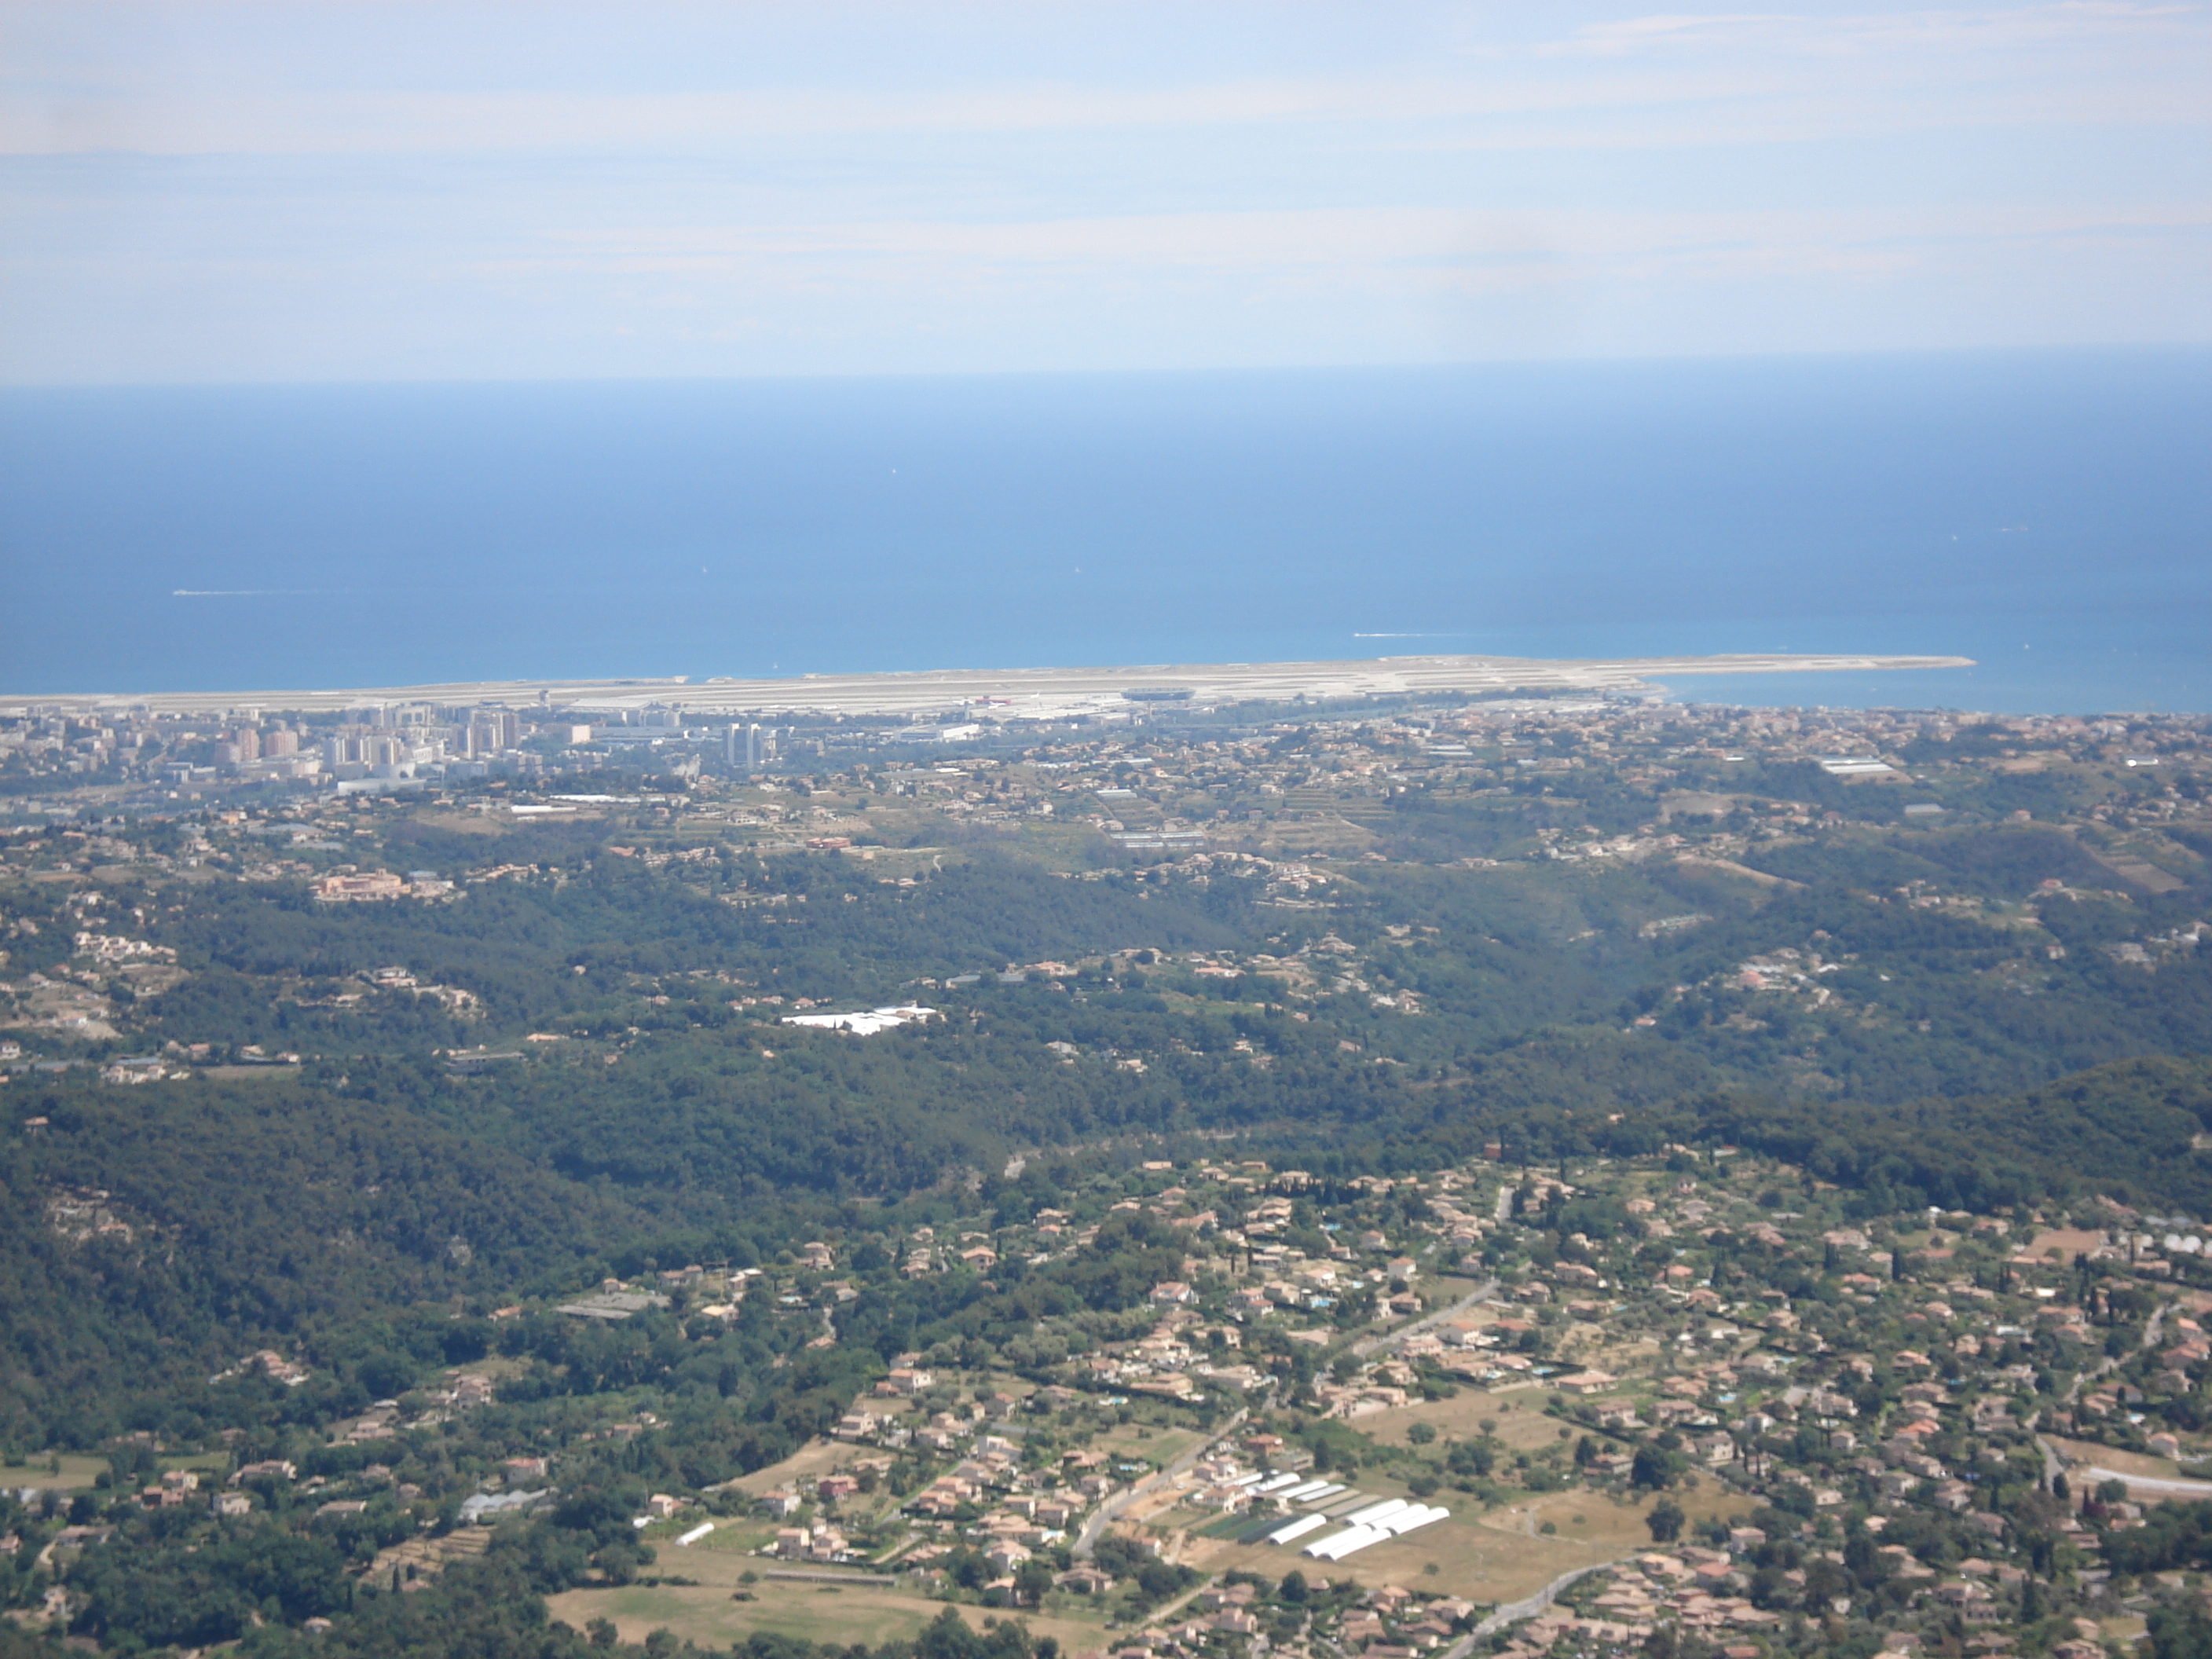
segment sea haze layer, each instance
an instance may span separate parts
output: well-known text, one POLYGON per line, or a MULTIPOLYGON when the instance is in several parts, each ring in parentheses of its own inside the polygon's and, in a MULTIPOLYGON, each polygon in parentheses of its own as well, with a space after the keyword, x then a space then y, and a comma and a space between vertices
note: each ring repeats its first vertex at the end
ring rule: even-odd
POLYGON ((1924 675, 1781 677, 1678 683, 1681 695, 1759 701, 2066 711, 2212 707, 2212 513, 2203 461, 2212 450, 2212 352, 2152 350, 1351 371, 829 380, 9 391, 0 398, 0 691, 259 689, 560 676, 753 675, 964 666, 1269 660, 1460 652, 1555 657, 1776 651, 1970 654, 1981 667, 1924 675))

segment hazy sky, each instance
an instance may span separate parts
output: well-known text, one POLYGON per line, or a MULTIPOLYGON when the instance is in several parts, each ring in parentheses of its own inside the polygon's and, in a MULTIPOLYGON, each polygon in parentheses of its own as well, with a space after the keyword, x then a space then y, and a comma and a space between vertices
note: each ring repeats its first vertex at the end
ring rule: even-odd
POLYGON ((1512 4, 1334 3, 619 3, 94 4, 0 5, 0 377, 19 382, 684 375, 1270 365, 2196 340, 2212 338, 2212 10, 2112 0, 1941 8, 1871 4, 1702 13, 1574 0, 1512 4))

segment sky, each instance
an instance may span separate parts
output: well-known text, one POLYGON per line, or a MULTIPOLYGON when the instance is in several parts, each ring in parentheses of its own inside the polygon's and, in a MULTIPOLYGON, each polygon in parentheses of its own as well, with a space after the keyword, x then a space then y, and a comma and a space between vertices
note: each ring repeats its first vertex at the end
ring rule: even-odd
POLYGON ((0 4, 0 382, 16 385, 628 378, 1239 368, 2206 342, 2212 325, 2212 8, 2123 0, 1951 7, 1801 4, 1780 10, 1658 11, 1638 3, 1251 0, 625 3, 105 3, 0 4))

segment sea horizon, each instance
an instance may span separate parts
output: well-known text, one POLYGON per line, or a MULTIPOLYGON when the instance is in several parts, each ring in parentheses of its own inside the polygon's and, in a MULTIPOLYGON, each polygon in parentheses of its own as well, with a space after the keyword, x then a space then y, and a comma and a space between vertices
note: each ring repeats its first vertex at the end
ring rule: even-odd
POLYGON ((1579 659, 1753 653, 1972 656, 1972 670, 1669 680, 1684 700, 2075 714, 2212 708, 2203 638, 2212 615, 2212 509, 2197 475, 2212 430, 2212 352, 2199 347, 1169 373, 13 389, 0 392, 1 640, 11 696, 234 691, 541 678, 775 678, 961 667, 1370 659, 1431 653, 1579 659))

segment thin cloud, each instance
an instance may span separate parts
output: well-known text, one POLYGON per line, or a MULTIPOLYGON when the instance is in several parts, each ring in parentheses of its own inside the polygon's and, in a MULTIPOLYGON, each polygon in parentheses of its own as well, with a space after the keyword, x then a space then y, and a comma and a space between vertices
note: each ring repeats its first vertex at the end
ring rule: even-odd
POLYGON ((1733 13, 1660 15, 1583 24, 1566 39, 1539 49, 1545 53, 1592 52, 1614 57, 1656 50, 1757 50, 1814 56, 1937 46, 1977 50, 2103 41, 2131 43, 2185 33, 2202 36, 2205 18, 2199 6, 2129 4, 2126 0, 2069 0, 2066 4, 1825 16, 1799 13, 1733 13))
POLYGON ((692 27, 585 9, 501 50, 515 9, 271 8, 266 31, 191 7, 120 8, 148 27, 95 29, 66 4, 19 9, 0 85, 0 150, 21 158, 0 171, 0 356, 21 379, 131 377, 149 360, 166 375, 722 372, 1429 359, 1571 349, 1643 351, 2203 337, 2211 204, 2189 137, 2211 120, 2212 9, 2130 0, 1881 9, 1882 0, 1599 15, 1600 8, 1482 8, 1419 0, 1331 35, 1170 53, 1148 36, 1166 10, 1091 2, 1020 10, 1021 27, 911 54, 849 50, 834 8, 710 8, 720 50, 684 52, 692 27), (415 39, 430 18, 461 18, 434 54, 415 39))
POLYGON ((768 258, 921 258, 957 262, 1276 269, 1299 266, 1364 269, 1419 262, 1639 254, 1943 242, 2069 234, 2212 229, 2212 204, 2136 209, 2066 209, 2041 206, 1674 213, 1594 210, 1492 212, 1438 209, 1344 210, 1124 216, 997 222, 880 221, 801 225, 640 228, 575 235, 573 252, 510 263, 511 270, 549 265, 633 271, 727 269, 768 258))
MULTIPOLYGON (((49 84, 24 67, 0 88, 0 154, 307 155, 638 151, 796 139, 1354 125, 1391 127, 1583 112, 1629 117, 1667 107, 1944 85, 1952 95, 2021 76, 2109 85, 2113 103, 2136 86, 2200 88, 2212 33, 2203 8, 2077 0, 2051 6, 1823 16, 1778 12, 1677 13, 1589 23, 1559 39, 1460 56, 1460 70, 1103 86, 1006 76, 960 87, 869 88, 765 84, 645 92, 329 88, 308 95, 257 83, 246 70, 199 96, 145 86, 138 78, 57 77, 49 84)), ((1868 125, 1889 125, 1898 112, 1876 102, 1867 110, 1868 125)))

